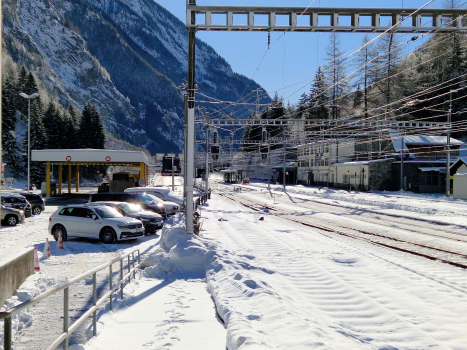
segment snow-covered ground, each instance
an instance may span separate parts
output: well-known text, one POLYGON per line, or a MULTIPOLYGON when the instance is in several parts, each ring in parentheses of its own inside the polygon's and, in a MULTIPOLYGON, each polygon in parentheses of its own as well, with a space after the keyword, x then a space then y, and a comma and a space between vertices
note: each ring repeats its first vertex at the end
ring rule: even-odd
MULTIPOLYGON (((442 263, 350 239, 323 233, 263 212, 254 211, 214 193, 212 199, 202 207, 202 236, 190 237, 183 232, 183 217, 177 217, 166 226, 160 239, 150 236, 132 246, 108 246, 82 241, 66 242, 69 250, 44 262, 42 270, 25 283, 24 290, 42 290, 51 285, 58 270, 49 276, 45 273, 56 263, 83 268, 92 256, 98 256, 105 247, 115 254, 138 246, 144 253, 142 278, 127 290, 124 301, 115 301, 114 312, 100 313, 99 336, 82 345, 74 345, 72 349, 98 350, 109 349, 297 349, 465 349, 467 342, 467 271, 442 263), (76 260, 77 251, 83 258, 76 260)), ((396 231, 400 236, 416 235, 403 229, 415 218, 455 223, 457 231, 467 224, 467 204, 463 201, 447 199, 440 195, 415 195, 407 192, 385 193, 366 193, 288 186, 286 194, 276 185, 273 192, 266 191, 267 185, 258 183, 246 187, 243 196, 285 209, 300 211, 301 215, 339 222, 348 222, 384 232, 396 231), (374 223, 382 214, 401 215, 406 222, 389 222, 374 223), (336 204, 336 213, 319 211, 323 204, 336 204), (302 208, 303 200, 312 207, 302 208)), ((21 325, 23 333, 42 320, 28 312, 15 325, 21 325)), ((234 186, 213 185, 213 188, 233 193, 234 186)), ((36 230, 44 223, 34 217, 36 230)), ((15 296, 17 303, 28 292, 15 296)), ((0 230, 0 245, 6 238, 0 230)), ((458 244, 461 253, 467 253, 462 244, 458 244)), ((86 339, 76 339, 75 344, 84 343, 86 339)), ((436 240, 428 235, 425 240, 436 240)), ((433 229, 427 224, 427 232, 433 229)))

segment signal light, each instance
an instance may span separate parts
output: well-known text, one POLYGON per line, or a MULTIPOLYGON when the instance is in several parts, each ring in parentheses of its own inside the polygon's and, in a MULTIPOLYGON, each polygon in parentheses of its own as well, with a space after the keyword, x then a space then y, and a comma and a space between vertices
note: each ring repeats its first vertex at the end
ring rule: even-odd
POLYGON ((267 143, 267 132, 265 128, 263 128, 262 131, 262 141, 263 145, 265 143, 267 143))
POLYGON ((213 144, 217 144, 218 142, 218 133, 219 132, 215 131, 213 133, 213 144))

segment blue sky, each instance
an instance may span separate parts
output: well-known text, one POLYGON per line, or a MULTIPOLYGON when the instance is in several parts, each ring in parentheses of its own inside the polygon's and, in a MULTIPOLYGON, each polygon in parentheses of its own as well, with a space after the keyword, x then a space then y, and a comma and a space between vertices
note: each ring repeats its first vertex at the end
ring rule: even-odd
MULTIPOLYGON (((231 64, 233 70, 255 80, 273 96, 276 91, 288 101, 295 103, 303 92, 308 92, 310 79, 314 76, 317 66, 324 63, 325 49, 328 44, 329 38, 328 33, 287 33, 283 36, 268 50, 267 41, 267 33, 235 32, 198 32, 197 36, 210 45, 231 64), (260 63, 265 53, 267 57, 260 63), (283 82, 284 78, 289 80, 283 82)), ((418 8, 426 4, 430 0, 387 0, 383 1, 367 0, 315 0, 313 7, 357 7, 418 8)), ((197 0, 198 5, 270 6, 291 6, 305 7, 309 6, 312 0, 197 0)), ((155 0, 185 23, 186 13, 186 0, 155 0)), ((351 53, 361 45, 363 34, 353 33, 341 34, 342 51, 351 53)), ((436 0, 427 7, 436 8, 442 7, 443 0, 436 0)), ((271 43, 275 42, 281 34, 277 33, 271 33, 271 43)), ((405 52, 407 53, 422 42, 418 41, 415 45, 409 45, 405 52)), ((409 40, 414 34, 403 37, 403 41, 409 40)), ((369 35, 372 39, 378 35, 369 35)))

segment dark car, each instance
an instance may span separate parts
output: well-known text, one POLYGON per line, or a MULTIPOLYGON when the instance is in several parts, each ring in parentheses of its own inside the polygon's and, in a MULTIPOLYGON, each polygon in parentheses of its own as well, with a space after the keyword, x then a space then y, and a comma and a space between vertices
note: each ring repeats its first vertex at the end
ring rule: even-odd
POLYGON ((142 193, 135 193, 115 192, 110 193, 95 193, 90 195, 89 202, 124 202, 138 204, 143 209, 151 211, 161 215, 164 219, 167 218, 167 213, 164 205, 155 201, 155 200, 146 194, 142 193))
POLYGON ((143 210, 140 206, 132 203, 122 202, 93 202, 88 205, 105 205, 113 208, 123 215, 123 216, 132 217, 142 221, 145 229, 145 233, 148 234, 154 233, 163 227, 163 219, 161 215, 154 212, 150 211, 143 210))
POLYGON ((26 218, 31 217, 32 215, 31 206, 24 196, 14 193, 2 193, 1 198, 1 204, 6 207, 23 210, 26 218))
POLYGON ((45 202, 41 196, 36 194, 28 193, 19 193, 24 197, 25 197, 27 201, 31 204, 32 210, 32 214, 37 215, 38 215, 43 211, 45 210, 45 202))

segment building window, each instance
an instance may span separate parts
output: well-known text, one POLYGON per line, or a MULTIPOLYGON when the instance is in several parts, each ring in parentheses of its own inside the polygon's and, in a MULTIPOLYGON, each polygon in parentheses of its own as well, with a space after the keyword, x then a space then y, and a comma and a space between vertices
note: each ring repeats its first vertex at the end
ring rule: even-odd
POLYGON ((439 173, 435 171, 430 171, 428 172, 422 172, 420 176, 420 185, 431 186, 438 186, 439 184, 439 173))
POLYGON ((326 158, 324 162, 326 163, 323 165, 328 166, 329 164, 329 160, 326 158))

